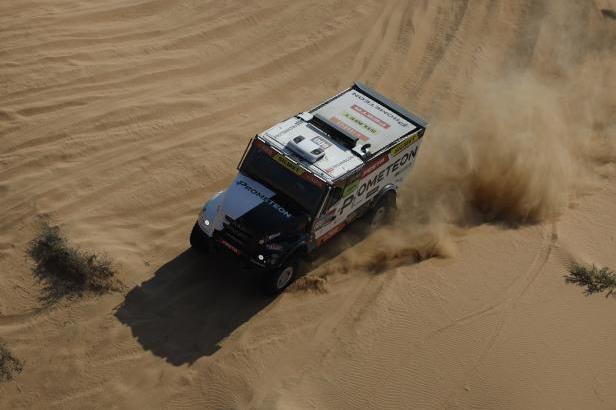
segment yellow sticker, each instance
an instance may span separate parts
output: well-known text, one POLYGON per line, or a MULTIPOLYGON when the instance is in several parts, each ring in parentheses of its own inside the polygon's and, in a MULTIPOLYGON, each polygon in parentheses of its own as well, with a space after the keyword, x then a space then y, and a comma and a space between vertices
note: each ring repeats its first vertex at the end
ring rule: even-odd
POLYGON ((414 135, 399 144, 391 149, 390 154, 391 157, 394 157, 414 143, 419 139, 419 135, 418 134, 414 134, 414 135))
POLYGON ((286 168, 293 172, 297 175, 301 175, 305 172, 303 168, 299 165, 290 160, 283 155, 278 153, 273 157, 274 159, 275 160, 286 168))

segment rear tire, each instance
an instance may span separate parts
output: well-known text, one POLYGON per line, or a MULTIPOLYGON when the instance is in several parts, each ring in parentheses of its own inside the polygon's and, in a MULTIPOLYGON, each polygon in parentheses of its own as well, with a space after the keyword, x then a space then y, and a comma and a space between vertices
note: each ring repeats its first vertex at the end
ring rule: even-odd
POLYGON ((197 222, 196 222, 191 232, 189 241, 192 248, 199 251, 208 251, 208 239, 207 235, 203 232, 197 222))
POLYGON ((268 295, 273 296, 280 294, 296 279, 298 275, 299 261, 296 259, 292 259, 280 266, 279 268, 264 272, 263 277, 263 283, 262 283, 264 292, 268 295))
POLYGON ((390 222, 395 213, 396 205, 396 194, 390 191, 384 194, 378 201, 368 216, 368 224, 370 229, 373 230, 378 228, 390 222))

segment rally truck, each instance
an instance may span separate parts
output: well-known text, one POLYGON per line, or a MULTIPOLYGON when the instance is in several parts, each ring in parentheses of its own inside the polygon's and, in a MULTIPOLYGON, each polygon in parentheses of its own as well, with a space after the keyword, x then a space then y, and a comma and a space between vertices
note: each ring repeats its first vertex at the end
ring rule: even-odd
POLYGON ((376 227, 386 222, 395 208, 397 190, 413 166, 427 126, 425 121, 363 84, 355 84, 315 107, 279 123, 251 139, 238 166, 238 174, 227 189, 216 194, 204 204, 190 235, 190 245, 197 250, 226 249, 262 271, 264 290, 272 295, 282 291, 298 276, 298 262, 343 230, 351 222, 361 217, 369 226, 376 227))

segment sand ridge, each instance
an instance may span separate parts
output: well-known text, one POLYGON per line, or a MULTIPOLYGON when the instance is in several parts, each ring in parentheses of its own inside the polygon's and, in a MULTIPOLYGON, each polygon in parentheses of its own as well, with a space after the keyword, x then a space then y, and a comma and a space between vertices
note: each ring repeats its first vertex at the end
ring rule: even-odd
POLYGON ((5 1, 0 8, 0 337, 25 364, 23 373, 10 383, 0 384, 0 408, 445 408, 612 408, 616 402, 615 300, 583 295, 581 288, 564 283, 566 268, 572 260, 616 268, 615 238, 615 65, 616 24, 605 10, 616 10, 615 1, 363 1, 241 2, 133 0, 32 2, 5 1), (351 232, 333 243, 314 265, 312 275, 325 278, 325 292, 291 291, 274 300, 264 299, 240 265, 225 257, 204 259, 187 250, 187 236, 203 201, 226 186, 250 136, 317 103, 358 79, 427 118, 431 124, 415 170, 402 195, 399 223, 366 239, 351 232), (34 281, 24 248, 35 233, 36 219, 45 215, 60 225, 78 245, 107 252, 118 264, 126 292, 67 302, 41 311, 40 285, 34 281))

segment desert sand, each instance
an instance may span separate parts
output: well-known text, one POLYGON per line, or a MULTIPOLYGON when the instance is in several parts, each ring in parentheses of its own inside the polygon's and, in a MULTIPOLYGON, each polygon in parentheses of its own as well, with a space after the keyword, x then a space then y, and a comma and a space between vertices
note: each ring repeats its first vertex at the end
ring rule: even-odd
POLYGON ((0 408, 256 408, 260 409, 419 408, 616 409, 616 298, 584 294, 584 290, 563 280, 572 261, 616 268, 616 25, 614 0, 372 1, 317 1, 3 0, 0 7, 0 338, 24 364, 23 372, 0 386, 0 408), (401 212, 394 225, 361 239, 351 232, 329 245, 311 268, 308 278, 275 299, 263 298, 252 276, 226 256, 202 256, 189 251, 187 237, 203 202, 231 181, 245 145, 253 135, 349 86, 358 79, 429 120, 430 124, 414 170, 400 199, 401 212), (47 217, 81 247, 107 253, 115 262, 127 290, 43 307, 26 248, 42 215, 47 217), (324 282, 324 292, 308 289, 316 280, 324 282))

